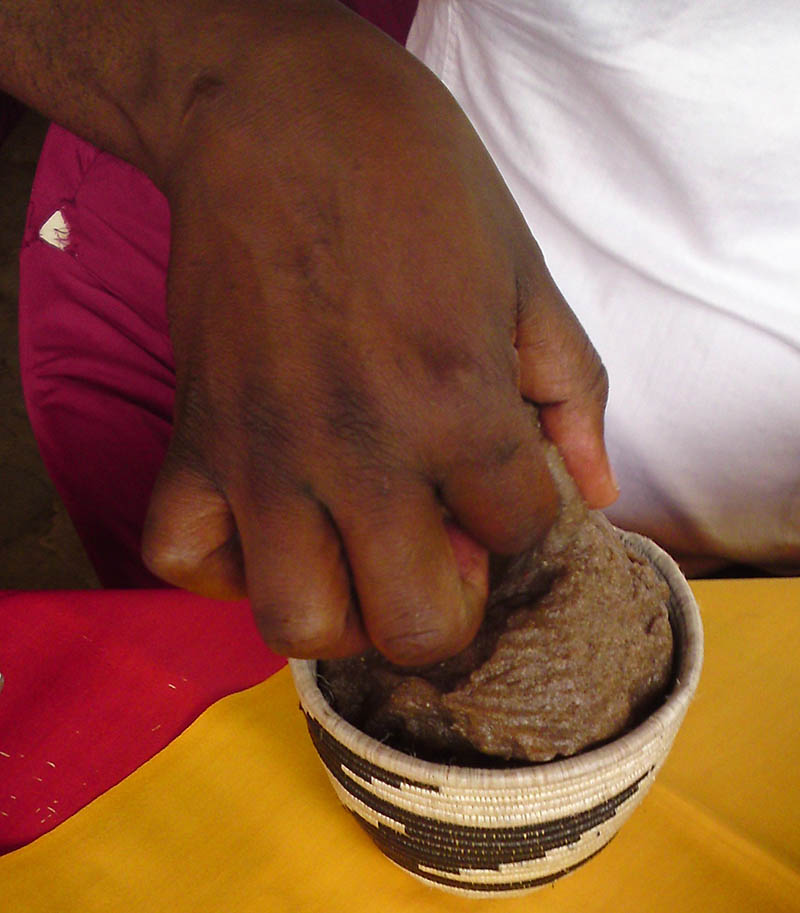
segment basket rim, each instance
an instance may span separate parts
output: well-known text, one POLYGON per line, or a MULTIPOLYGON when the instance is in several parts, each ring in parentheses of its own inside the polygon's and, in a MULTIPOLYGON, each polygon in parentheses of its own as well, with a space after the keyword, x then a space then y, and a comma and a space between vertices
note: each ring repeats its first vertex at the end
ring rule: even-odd
POLYGON ((635 756, 655 741, 675 732, 680 724, 698 685, 703 661, 703 629, 698 605, 687 581, 670 555, 645 536, 618 529, 625 544, 650 561, 668 583, 671 593, 670 616, 675 644, 680 651, 675 673, 675 682, 664 703, 633 729, 610 742, 570 757, 513 768, 484 768, 447 765, 416 758, 380 742, 355 727, 333 710, 318 687, 316 677, 316 660, 289 659, 289 666, 303 710, 348 749, 372 764, 407 780, 440 786, 509 788, 569 782, 607 769, 635 756))

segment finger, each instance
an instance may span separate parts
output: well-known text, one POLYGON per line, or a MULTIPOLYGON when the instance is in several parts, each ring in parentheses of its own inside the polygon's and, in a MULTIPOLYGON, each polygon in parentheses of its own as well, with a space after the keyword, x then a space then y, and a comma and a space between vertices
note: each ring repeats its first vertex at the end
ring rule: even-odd
POLYGON ((520 393, 538 406, 542 430, 558 447, 570 472, 588 505, 597 508, 606 506, 615 500, 619 492, 610 464, 604 442, 604 417, 608 394, 608 377, 602 362, 583 329, 551 280, 541 278, 534 291, 520 295, 515 345, 518 352, 520 368, 520 393))
POLYGON ((400 665, 418 665, 437 661, 459 651, 471 642, 482 620, 488 585, 488 559, 485 552, 474 547, 451 528, 449 536, 440 507, 431 488, 415 480, 388 492, 384 485, 379 492, 362 491, 335 514, 346 548, 365 628, 372 643, 390 660, 400 665), (460 569, 455 559, 459 553, 460 569))
POLYGON ((595 418, 582 408, 571 401, 540 407, 540 420, 545 434, 556 443, 562 453, 568 472, 575 481, 588 506, 592 508, 603 508, 614 502, 620 493, 604 444, 602 427, 598 429, 595 418))
POLYGON ((142 555, 145 565, 160 578, 179 587, 213 598, 236 599, 245 597, 245 584, 240 546, 233 515, 225 498, 209 480, 195 471, 183 468, 173 469, 167 463, 162 470, 152 494, 143 532, 142 555))
POLYGON ((515 554, 532 547, 543 537, 554 521, 559 507, 558 495, 545 459, 541 437, 531 410, 520 401, 504 434, 500 438, 498 430, 481 442, 479 452, 473 447, 457 447, 454 461, 446 467, 440 486, 442 500, 462 527, 490 551, 502 554, 515 554))
POLYGON ((346 561, 338 535, 324 509, 313 499, 300 495, 270 500, 268 510, 260 509, 247 497, 239 504, 233 500, 242 540, 248 593, 259 630, 269 646, 279 653, 299 658, 334 658, 361 652, 369 646, 354 599, 346 561))

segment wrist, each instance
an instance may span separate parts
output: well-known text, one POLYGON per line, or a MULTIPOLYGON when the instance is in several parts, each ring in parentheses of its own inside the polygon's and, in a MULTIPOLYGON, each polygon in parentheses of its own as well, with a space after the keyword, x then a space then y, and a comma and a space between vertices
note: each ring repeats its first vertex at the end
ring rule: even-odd
POLYGON ((296 38, 327 28, 328 20, 358 19, 333 0, 266 0, 142 0, 101 5, 92 0, 74 0, 67 9, 54 0, 4 0, 0 7, 0 87, 31 107, 88 140, 140 167, 160 185, 169 171, 193 112, 226 92, 238 92, 246 81, 247 68, 272 72, 276 85, 293 62, 292 45, 296 38))
POLYGON ((178 48, 168 43, 161 57, 169 57, 169 77, 161 88, 161 95, 154 104, 145 96, 136 103, 136 121, 140 123, 152 178, 165 190, 172 184, 175 172, 200 144, 220 138, 218 146, 227 147, 229 134, 256 136, 264 154, 284 154, 287 139, 302 140, 303 125, 313 124, 320 131, 326 119, 324 113, 347 95, 350 64, 357 71, 361 47, 377 40, 381 47, 394 44, 336 0, 283 0, 233 3, 207 2, 202 12, 195 15, 178 48))
POLYGON ((333 179, 349 160, 384 159, 400 142, 398 127, 422 134, 429 127, 425 100, 432 98, 431 85, 441 86, 437 79, 402 47, 335 0, 313 0, 297 3, 282 3, 268 17, 262 8, 224 8, 200 30, 181 90, 180 115, 171 127, 171 140, 157 149, 161 188, 169 195, 196 166, 215 173, 241 171, 250 150, 258 159, 259 168, 267 166, 305 178, 333 179))

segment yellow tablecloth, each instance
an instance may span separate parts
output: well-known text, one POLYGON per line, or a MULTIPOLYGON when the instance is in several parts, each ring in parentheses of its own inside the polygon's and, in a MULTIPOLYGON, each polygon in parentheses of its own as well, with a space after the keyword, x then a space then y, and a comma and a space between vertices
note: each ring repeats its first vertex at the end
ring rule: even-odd
POLYGON ((460 900, 419 883, 384 859, 349 815, 340 808, 310 745, 286 669, 257 687, 217 702, 166 749, 109 792, 36 842, 0 860, 0 912, 7 913, 134 911, 226 913, 343 913, 411 911, 575 911, 695 911, 729 913, 800 911, 800 580, 699 581, 694 587, 704 617, 707 656, 699 690, 670 758, 649 795, 607 850, 570 876, 526 898, 460 900))

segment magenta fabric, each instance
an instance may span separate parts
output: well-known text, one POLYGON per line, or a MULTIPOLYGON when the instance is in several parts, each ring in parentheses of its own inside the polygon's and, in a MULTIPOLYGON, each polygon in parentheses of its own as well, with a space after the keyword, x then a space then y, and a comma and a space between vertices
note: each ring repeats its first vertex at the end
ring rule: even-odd
POLYGON ((256 684, 283 667, 286 661, 263 645, 247 602, 216 602, 175 590, 74 593, 0 593, 0 665, 6 681, 0 695, 0 855, 47 832, 136 769, 163 748, 217 699, 256 684))
POLYGON ((345 4, 373 23, 400 43, 404 45, 417 7, 417 0, 344 0, 345 4))
MULTIPOLYGON (((166 200, 140 171, 54 125, 47 135, 34 181, 20 260, 20 359, 23 387, 30 420, 46 466, 103 585, 116 588, 163 586, 146 570, 139 556, 141 533, 150 493, 170 439, 174 390, 174 369, 166 315, 166 275, 169 252, 169 212, 166 200), (63 250, 41 238, 39 232, 55 212, 67 223, 68 239, 63 250)), ((405 40, 417 1, 349 0, 349 5, 401 42, 405 40)))
POLYGON ((20 260, 20 363, 26 406, 43 459, 104 586, 125 587, 159 585, 139 559, 140 535, 150 493, 170 436, 174 387, 174 370, 165 309, 165 283, 169 246, 169 213, 166 201, 141 172, 54 125, 46 138, 33 187, 20 260), (64 251, 38 237, 42 227, 54 213, 61 212, 70 232, 64 251))

